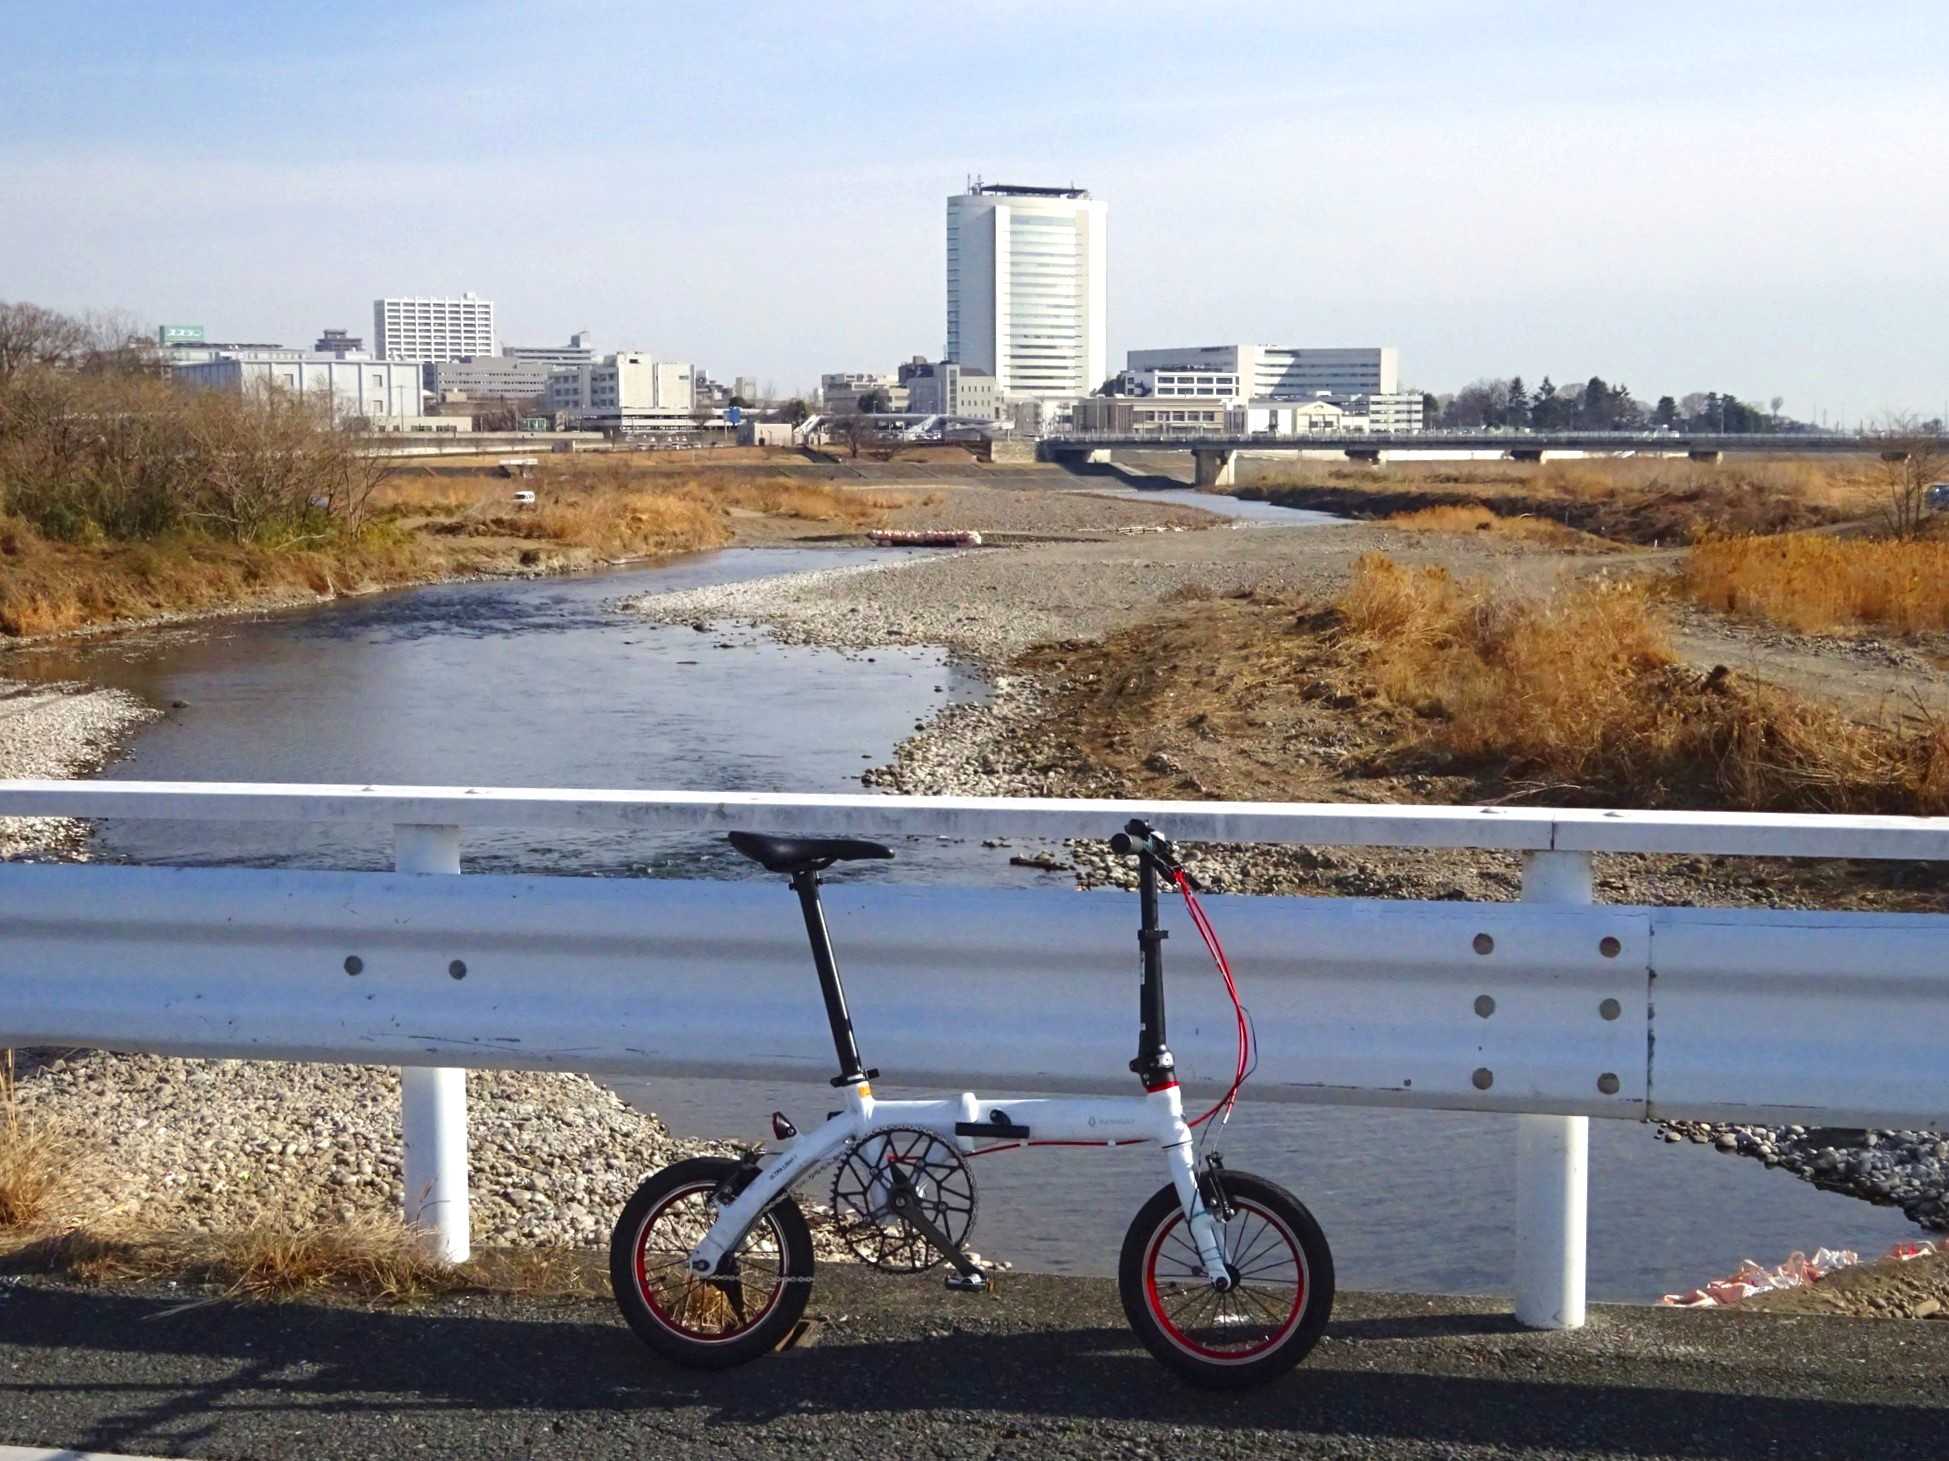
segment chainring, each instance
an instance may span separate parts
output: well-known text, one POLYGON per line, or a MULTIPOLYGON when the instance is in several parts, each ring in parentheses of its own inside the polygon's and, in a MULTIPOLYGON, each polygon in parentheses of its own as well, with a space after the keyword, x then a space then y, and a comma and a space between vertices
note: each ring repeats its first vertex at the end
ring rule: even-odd
POLYGON ((913 1187, 923 1214, 957 1247, 964 1248, 974 1225, 977 1204, 972 1174, 957 1147, 920 1128, 895 1126, 875 1130, 855 1140, 838 1161, 830 1196, 834 1227, 849 1250, 863 1262, 888 1273, 919 1273, 940 1263, 947 1255, 891 1209, 885 1173, 896 1163, 913 1187))

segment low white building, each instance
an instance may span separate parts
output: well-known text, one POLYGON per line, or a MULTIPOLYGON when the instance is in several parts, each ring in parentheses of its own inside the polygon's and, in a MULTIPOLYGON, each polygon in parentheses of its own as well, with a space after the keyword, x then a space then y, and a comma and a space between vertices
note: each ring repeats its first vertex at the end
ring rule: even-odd
POLYGON ((1350 411, 1347 406, 1321 398, 1309 401, 1259 400, 1235 407, 1228 413, 1229 430, 1240 435, 1266 435, 1282 437, 1363 433, 1369 429, 1368 418, 1350 411))
POLYGON ((858 372, 840 372, 821 375, 820 402, 827 414, 846 415, 857 413, 862 399, 870 394, 879 393, 887 400, 886 410, 897 413, 909 410, 910 389, 895 376, 858 372))
POLYGON ((552 371, 547 381, 546 407, 585 428, 626 432, 671 430, 689 426, 697 407, 695 366, 687 362, 659 361, 644 351, 622 351, 589 364, 552 371))
POLYGON ((1310 398, 1322 392, 1334 395, 1392 394, 1399 391, 1399 352, 1397 347, 1286 347, 1244 343, 1128 351, 1127 367, 1140 377, 1167 374, 1180 376, 1231 375, 1237 377, 1237 395, 1249 400, 1310 398))
POLYGON ((902 369, 907 397, 904 409, 909 413, 947 416, 992 421, 1004 419, 1009 414, 998 381, 990 372, 949 361, 934 363, 918 363, 902 369))
POLYGON ((364 418, 383 430, 428 424, 428 429, 464 429, 454 418, 428 418, 422 411, 422 363, 284 350, 236 353, 203 362, 175 366, 174 379, 201 388, 239 393, 283 391, 301 400, 326 400, 334 421, 364 418))

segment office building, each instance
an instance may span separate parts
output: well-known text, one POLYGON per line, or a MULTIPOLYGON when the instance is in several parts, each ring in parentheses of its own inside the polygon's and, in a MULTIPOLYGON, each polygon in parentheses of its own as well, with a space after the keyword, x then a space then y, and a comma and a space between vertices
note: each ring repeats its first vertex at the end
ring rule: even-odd
POLYGON ((1107 377, 1107 206, 1081 189, 982 184, 977 179, 965 193, 948 199, 946 219, 947 359, 992 374, 1006 399, 1056 400, 1088 395, 1107 377))
POLYGON ((900 367, 908 395, 905 409, 910 413, 947 416, 991 421, 1003 419, 1007 413, 998 382, 987 371, 950 361, 922 363, 900 367))
POLYGON ((556 368, 545 362, 519 360, 502 355, 468 358, 450 362, 430 362, 425 369, 425 386, 439 400, 524 400, 545 398, 548 393, 551 375, 556 368))
POLYGON ((508 345, 501 353, 504 358, 521 363, 536 363, 554 367, 572 367, 593 363, 595 359, 592 333, 585 330, 572 334, 567 345, 542 347, 508 345))
POLYGON ((644 351, 623 351, 596 362, 552 371, 547 382, 547 408, 585 428, 630 433, 690 428, 698 404, 695 391, 696 369, 688 362, 659 361, 644 351))
POLYGON ((1425 429, 1425 398, 1420 391, 1371 392, 1363 401, 1369 423, 1368 429, 1377 432, 1418 432, 1425 429))
POLYGON ((412 297, 382 298, 374 301, 374 354, 385 360, 446 361, 497 354, 494 303, 469 293, 456 297, 412 297))
POLYGON ((1152 393, 1160 391, 1166 377, 1177 390, 1214 377, 1235 376, 1237 395, 1245 399, 1307 399, 1323 393, 1334 395, 1391 395, 1399 392, 1399 352, 1397 347, 1307 348, 1240 344, 1129 351, 1127 358, 1128 371, 1140 382, 1154 382, 1152 393))

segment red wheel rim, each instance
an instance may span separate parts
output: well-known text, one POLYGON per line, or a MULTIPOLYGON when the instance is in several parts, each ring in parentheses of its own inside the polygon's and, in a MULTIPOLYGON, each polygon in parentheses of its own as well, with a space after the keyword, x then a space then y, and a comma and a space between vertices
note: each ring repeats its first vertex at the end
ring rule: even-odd
POLYGON ((728 1344, 753 1330, 775 1306, 787 1282, 785 1244, 771 1212, 759 1216, 733 1255, 737 1262, 736 1282, 696 1277, 689 1269, 689 1253, 716 1217, 715 1184, 705 1182, 675 1189, 645 1216, 632 1241, 632 1261, 638 1292, 649 1314, 663 1327, 691 1343, 728 1344))
POLYGON ((1295 1234, 1279 1215, 1249 1199, 1233 1199, 1234 1215, 1222 1232, 1226 1259, 1235 1279, 1233 1287, 1222 1294, 1212 1288, 1180 1211, 1175 1210, 1159 1225, 1145 1251, 1144 1288, 1146 1304, 1164 1336, 1175 1346, 1206 1363, 1244 1364, 1273 1351, 1289 1337, 1303 1318, 1310 1285, 1305 1253, 1295 1234))

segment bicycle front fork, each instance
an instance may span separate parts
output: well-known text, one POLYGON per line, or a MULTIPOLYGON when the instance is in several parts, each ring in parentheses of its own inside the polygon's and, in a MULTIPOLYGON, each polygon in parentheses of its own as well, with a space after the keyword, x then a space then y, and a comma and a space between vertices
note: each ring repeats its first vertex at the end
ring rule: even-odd
MULTIPOLYGON (((1232 1286, 1233 1278, 1225 1256, 1222 1220, 1206 1202, 1197 1171, 1195 1142, 1191 1130, 1182 1122, 1181 1109, 1176 1114, 1176 1132, 1164 1149, 1176 1191, 1203 1268, 1214 1289, 1223 1292, 1232 1286)), ((1175 1106, 1178 1102, 1178 1092, 1174 1086, 1168 1093, 1175 1106)))

